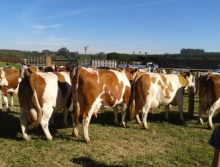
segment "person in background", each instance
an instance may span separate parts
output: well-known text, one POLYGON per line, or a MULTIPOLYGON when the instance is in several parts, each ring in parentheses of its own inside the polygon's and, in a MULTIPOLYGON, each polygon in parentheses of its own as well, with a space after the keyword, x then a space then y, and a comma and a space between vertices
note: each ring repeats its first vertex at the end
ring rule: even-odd
POLYGON ((214 130, 208 142, 210 146, 212 146, 214 149, 214 153, 212 163, 212 167, 220 167, 220 125, 218 125, 214 130))
POLYGON ((6 63, 5 69, 6 68, 11 68, 9 63, 6 63))
POLYGON ((28 68, 27 63, 25 58, 22 63, 21 69, 21 73, 22 79, 24 76, 24 71, 28 68))

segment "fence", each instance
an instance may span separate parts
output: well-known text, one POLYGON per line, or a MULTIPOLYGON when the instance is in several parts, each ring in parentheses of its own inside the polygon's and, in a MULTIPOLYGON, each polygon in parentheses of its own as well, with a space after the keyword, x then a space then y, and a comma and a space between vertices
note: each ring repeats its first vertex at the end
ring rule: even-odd
POLYGON ((29 65, 40 66, 44 66, 49 63, 47 61, 51 62, 49 64, 57 65, 58 66, 74 65, 78 64, 75 61, 71 60, 54 60, 52 59, 48 56, 44 57, 46 56, 40 56, 38 57, 31 57, 23 59, 17 58, 9 58, 11 57, 3 58, 1 56, 0 61, 3 62, 14 63, 18 63, 23 64, 21 63, 25 60, 28 66, 29 65), (46 60, 49 59, 51 60, 46 60))

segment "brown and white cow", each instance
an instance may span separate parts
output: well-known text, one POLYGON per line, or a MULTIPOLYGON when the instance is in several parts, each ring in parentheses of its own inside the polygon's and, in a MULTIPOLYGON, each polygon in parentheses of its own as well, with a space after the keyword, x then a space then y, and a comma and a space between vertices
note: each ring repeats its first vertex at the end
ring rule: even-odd
MULTIPOLYGON (((11 98, 10 104, 12 107, 14 103, 13 96, 18 93, 19 84, 21 81, 21 73, 19 69, 11 68, 3 68, 5 69, 0 69, 0 85, 4 102, 6 106, 7 111, 8 111, 9 113, 10 109, 8 102, 8 98, 7 97, 9 93, 11 98)), ((0 106, 0 110, 2 110, 2 106, 0 106)))
POLYGON ((32 73, 27 77, 24 78, 20 83, 18 95, 20 106, 20 118, 19 118, 21 125, 22 135, 25 140, 29 140, 31 139, 27 132, 27 128, 30 129, 37 126, 40 123, 42 127, 47 139, 52 141, 52 137, 49 131, 48 124, 50 119, 53 112, 57 112, 63 109, 66 116, 64 116, 64 124, 68 125, 67 124, 67 118, 68 110, 71 104, 71 83, 70 76, 65 72, 54 73, 50 72, 35 72, 37 73, 32 73))
POLYGON ((73 135, 78 137, 78 130, 77 130, 79 122, 79 117, 82 116, 83 132, 83 137, 87 144, 90 140, 88 130, 89 125, 92 115, 97 116, 97 113, 101 106, 106 105, 113 107, 115 119, 114 120, 115 123, 118 123, 118 119, 117 115, 118 115, 117 105, 122 104, 122 116, 121 125, 125 128, 125 121, 126 109, 128 104, 131 91, 130 81, 134 79, 133 78, 132 69, 123 69, 125 70, 117 69, 105 70, 99 69, 101 70, 90 68, 79 67, 75 69, 75 74, 72 79, 72 87, 73 107, 74 105, 73 112, 73 135))
MULTIPOLYGON (((183 106, 183 88, 194 87, 194 78, 191 73, 187 72, 186 73, 180 74, 169 74, 147 73, 137 73, 135 78, 132 84, 132 90, 130 112, 130 118, 132 119, 139 114, 140 110, 142 114, 142 119, 143 125, 145 129, 148 129, 147 123, 147 119, 148 111, 151 109, 157 108, 161 105, 166 105, 171 104, 177 100, 181 100, 177 102, 179 106, 183 106)), ((180 114, 180 119, 184 120, 183 119, 182 110, 183 109, 179 110, 180 114)), ((166 117, 168 117, 168 114, 166 114, 166 117)))
POLYGON ((212 118, 214 114, 215 111, 220 108, 220 74, 218 73, 209 73, 205 75, 200 77, 199 80, 199 121, 202 125, 203 123, 202 118, 202 114, 206 111, 208 111, 208 122, 207 124, 209 129, 212 129, 213 127, 212 118))

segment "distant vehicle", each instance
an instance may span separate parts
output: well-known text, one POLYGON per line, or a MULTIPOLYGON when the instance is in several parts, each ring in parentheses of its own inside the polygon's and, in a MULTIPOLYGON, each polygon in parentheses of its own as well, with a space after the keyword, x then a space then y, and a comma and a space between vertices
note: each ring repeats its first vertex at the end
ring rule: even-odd
POLYGON ((148 63, 147 63, 146 67, 150 72, 154 72, 156 68, 160 67, 158 65, 151 62, 150 62, 148 63))
POLYGON ((220 73, 220 64, 216 67, 218 68, 213 69, 213 72, 218 73, 220 73))

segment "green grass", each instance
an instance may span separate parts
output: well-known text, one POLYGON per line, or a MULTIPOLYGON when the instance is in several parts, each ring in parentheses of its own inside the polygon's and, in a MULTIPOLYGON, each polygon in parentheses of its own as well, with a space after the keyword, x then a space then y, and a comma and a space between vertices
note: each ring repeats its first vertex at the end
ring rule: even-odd
MULTIPOLYGON (((12 67, 19 69, 21 68, 21 65, 16 63, 9 63, 11 68, 12 67)), ((5 67, 6 63, 7 62, 0 62, 0 68, 5 67)))
MULTIPOLYGON (((176 107, 171 108, 172 112, 169 113, 170 119, 169 123, 164 121, 164 106, 150 113, 148 119, 149 127, 149 131, 144 130, 142 126, 135 124, 135 121, 129 121, 127 117, 127 128, 118 127, 113 125, 113 112, 109 109, 99 113, 97 118, 92 118, 89 128, 89 133, 91 141, 88 145, 82 141, 82 126, 79 127, 80 137, 76 138, 72 137, 71 118, 68 118, 69 124, 69 128, 62 128, 62 115, 58 113, 55 119, 56 123, 56 127, 50 129, 54 139, 53 141, 47 141, 41 127, 28 131, 33 140, 27 142, 22 140, 20 126, 18 118, 19 116, 19 107, 16 96, 15 102, 15 106, 12 107, 13 111, 8 114, 3 107, 3 117, 0 121, 0 141, 1 145, 0 154, 0 166, 33 167, 46 167, 50 166, 57 167, 69 167, 73 166, 80 167, 94 167, 98 166, 105 167, 120 167, 124 166, 129 167, 160 167, 164 166, 169 167, 193 167, 210 166, 213 154, 213 150, 207 143, 212 131, 207 129, 206 124, 202 125, 197 123, 197 107, 195 107, 195 119, 189 119, 186 112, 184 112, 185 124, 179 124, 179 114, 176 107)), ((214 120, 214 125, 219 124, 219 115, 217 114, 214 120)), ((187 111, 187 104, 185 104, 184 111, 187 111)))

